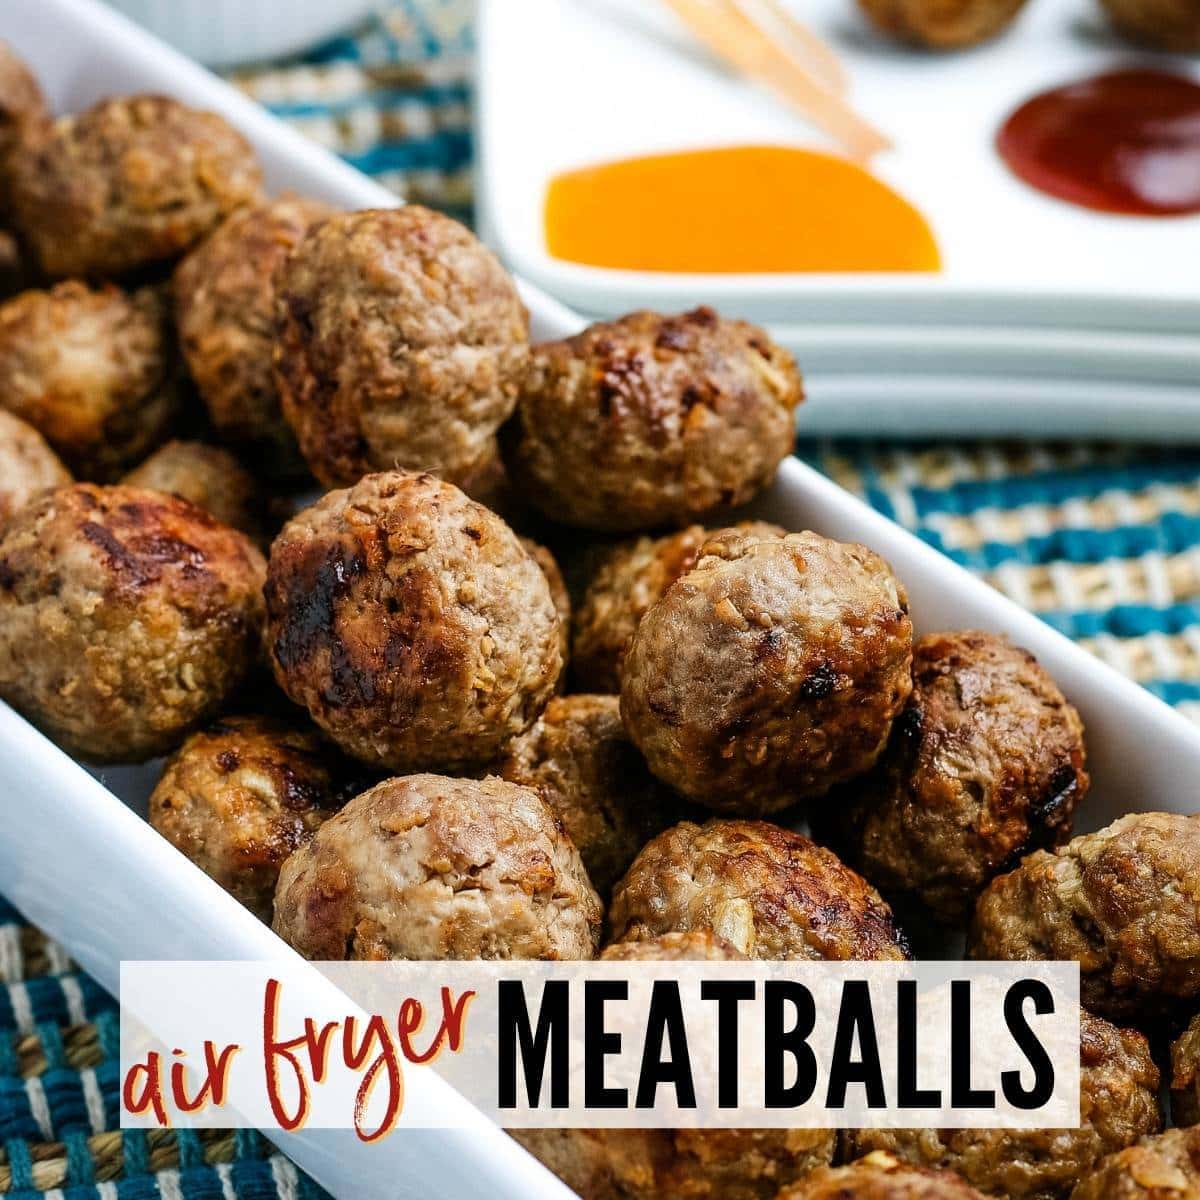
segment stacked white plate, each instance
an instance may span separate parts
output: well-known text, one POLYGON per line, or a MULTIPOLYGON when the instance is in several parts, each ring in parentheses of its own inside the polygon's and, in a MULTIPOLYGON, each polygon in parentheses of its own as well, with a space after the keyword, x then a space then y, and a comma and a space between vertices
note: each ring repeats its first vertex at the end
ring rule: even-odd
POLYGON ((1011 175, 994 151, 994 132, 1021 100, 1049 86, 1121 66, 1146 64, 1196 75, 1197 63, 1179 57, 1141 55, 1107 34, 1094 0, 1032 0, 1013 30, 993 43, 958 55, 928 55, 895 48, 870 34, 851 0, 791 0, 795 12, 835 44, 850 72, 854 105, 896 143, 872 168, 927 215, 941 247, 946 268, 932 275, 687 275, 598 269, 555 260, 544 247, 542 208, 546 182, 560 170, 633 155, 704 146, 774 143, 823 147, 823 139, 789 108, 712 60, 662 5, 644 0, 525 0, 518 18, 502 0, 483 0, 480 7, 478 121, 480 218, 486 235, 516 271, 583 312, 604 317, 642 306, 671 311, 704 302, 764 324, 801 359, 809 391, 804 427, 820 433, 1082 435, 1158 440, 1200 436, 1200 217, 1148 219, 1094 213, 1041 195, 1011 175))

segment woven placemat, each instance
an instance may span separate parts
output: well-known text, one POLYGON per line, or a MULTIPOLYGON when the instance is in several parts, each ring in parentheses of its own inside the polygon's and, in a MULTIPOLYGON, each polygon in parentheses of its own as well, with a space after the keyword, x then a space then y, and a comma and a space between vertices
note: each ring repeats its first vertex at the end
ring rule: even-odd
MULTIPOLYGON (((1200 722, 1200 449, 1151 449, 1097 445, 817 443, 801 440, 797 452, 834 479, 1200 722)), ((325 1194, 255 1133, 120 1132, 117 1113, 117 1016, 114 1002, 55 947, 0 900, 0 1194, 25 1200, 41 1194, 56 1200, 315 1200, 325 1194)), ((237 74, 234 81, 272 110, 411 200, 470 217, 470 0, 408 0, 298 60, 237 74)))

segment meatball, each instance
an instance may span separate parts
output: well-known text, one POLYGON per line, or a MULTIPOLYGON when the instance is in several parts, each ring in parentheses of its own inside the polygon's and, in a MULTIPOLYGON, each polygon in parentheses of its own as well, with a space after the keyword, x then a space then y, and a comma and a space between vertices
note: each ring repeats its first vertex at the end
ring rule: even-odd
POLYGON ((0 525, 41 492, 70 484, 73 478, 39 432, 24 421, 0 408, 0 525))
POLYGON ((978 1191, 1015 1200, 1051 1200, 1069 1195, 1075 1183, 1090 1175, 1101 1158, 1161 1129, 1162 1120, 1157 1101, 1159 1077, 1144 1036, 1080 1011, 1080 1127, 1071 1129, 868 1129, 845 1131, 846 1148, 852 1157, 873 1150, 884 1150, 906 1161, 926 1167, 952 1169, 978 1191))
POLYGON ((7 42, 0 40, 0 211, 6 211, 9 204, 11 158, 19 143, 28 138, 37 136, 50 120, 44 97, 36 79, 24 61, 7 42))
MULTIPOLYGON (((732 1129, 684 1130, 533 1129, 513 1132, 514 1137, 585 1200, 661 1200, 670 1196, 707 1200, 771 1200, 780 1187, 831 1161, 836 1141, 833 1131, 810 1129, 732 1129)), ((600 957, 612 961, 722 961, 743 959, 742 954, 710 932, 699 931, 672 933, 648 941, 611 945, 600 957)))
POLYGON ((279 685, 347 752, 367 762, 401 772, 431 769, 467 771, 493 762, 509 738, 527 729, 550 698, 561 670, 560 624, 545 576, 503 521, 450 485, 427 474, 390 472, 367 476, 353 488, 330 493, 288 523, 272 545, 266 591, 269 647, 279 685))
POLYGON ((559 677, 560 691, 565 681, 565 673, 570 651, 571 605, 568 591, 561 571, 555 558, 548 548, 526 537, 519 537, 520 544, 534 560, 546 579, 552 601, 560 623, 559 636, 559 645, 562 662, 562 671, 559 677))
POLYGON ((1200 1127, 1169 1129, 1156 1136, 1148 1137, 1102 1160, 1071 1193, 1071 1200, 1196 1200, 1200 1195, 1200 1127))
POLYGON ((238 206, 256 202, 261 194, 261 173, 248 142, 222 118, 212 113, 196 111, 164 96, 136 95, 102 100, 83 113, 58 119, 42 137, 26 140, 13 157, 13 202, 19 226, 33 247, 44 271, 51 276, 109 277, 149 267, 184 253, 238 206))
POLYGON ((531 502, 553 520, 596 530, 635 531, 668 524, 683 525, 714 508, 747 502, 771 481, 780 462, 791 452, 794 439, 793 413, 803 394, 793 358, 758 328, 743 322, 722 320, 710 309, 702 308, 676 317, 638 311, 614 322, 594 324, 576 337, 535 347, 513 424, 509 428, 512 465, 531 502))
POLYGON ((607 961, 742 961, 747 957, 718 935, 707 929, 672 931, 644 941, 613 942, 602 951, 600 958, 607 961))
MULTIPOLYGON (((662 597, 671 584, 695 565, 703 544, 717 532, 695 524, 679 532, 658 538, 644 537, 615 546, 601 562, 583 595, 574 624, 572 666, 575 679, 579 687, 598 692, 620 692, 619 669, 629 642, 644 613, 662 597)), ((742 522, 733 528, 761 536, 764 540, 786 534, 783 528, 763 522, 742 522)))
POLYGON ((534 790, 495 779, 454 779, 424 774, 390 779, 353 799, 283 864, 276 893, 274 929, 300 953, 315 960, 368 959, 587 959, 595 956, 603 911, 577 852, 544 800, 534 790))
POLYGON ((1101 0, 1117 33, 1131 40, 1158 49, 1186 53, 1200 53, 1200 2, 1196 0, 1101 0))
POLYGON ((622 668, 621 709, 627 729, 657 776, 687 796, 717 810, 749 814, 777 811, 801 799, 814 798, 874 765, 911 690, 912 629, 905 590, 882 559, 863 546, 838 543, 808 532, 766 539, 756 532, 729 530, 715 535, 702 548, 696 566, 677 580, 645 614, 632 637, 622 668))
POLYGON ((860 960, 903 960, 909 955, 887 904, 871 886, 830 852, 802 835, 763 821, 713 820, 703 825, 685 821, 657 836, 645 846, 614 890, 610 918, 613 941, 643 941, 671 931, 707 930, 719 935, 747 956, 757 959, 860 960))
POLYGON ((219 521, 242 531, 260 543, 266 540, 269 523, 268 504, 257 482, 229 450, 201 443, 174 440, 165 444, 124 477, 122 483, 176 495, 208 511, 219 521))
POLYGON ((955 1173, 909 1165, 880 1150, 870 1154, 847 1166, 820 1168, 779 1193, 775 1200, 983 1200, 982 1195, 955 1173))
POLYGON ((1081 1000, 1089 1008, 1115 1019, 1141 1022, 1200 998, 1200 818, 1164 813, 1139 813, 1126 816, 1098 832, 1077 837, 1055 853, 1040 851, 1026 858, 1017 869, 994 880, 979 898, 971 931, 970 954, 980 960, 1074 960, 1080 963, 1081 1000))
POLYGON ((1171 1078, 1171 1112, 1174 1123, 1180 1126, 1200 1125, 1200 1015, 1194 1016, 1186 1029, 1172 1044, 1170 1050, 1171 1078))
POLYGON ((685 1197, 689 1200, 772 1200, 779 1188, 830 1161, 836 1140, 832 1131, 800 1128, 790 1129, 621 1130, 548 1128, 513 1131, 511 1135, 584 1200, 665 1200, 685 1197))
POLYGON ((217 433, 223 438, 243 446, 274 473, 289 476, 303 474, 304 464, 292 430, 283 416, 272 370, 275 295, 273 279, 275 271, 312 225, 335 211, 321 202, 287 195, 268 204, 235 212, 180 263, 173 278, 176 317, 182 350, 217 433))
POLYGON ((1089 789, 1080 716, 1033 657, 1002 638, 984 633, 931 634, 914 647, 913 692, 873 773, 841 788, 824 814, 818 833, 901 907, 918 908, 945 923, 961 923, 990 879, 1033 849, 1059 845, 1069 837, 1073 810, 1089 789))
POLYGON ((241 534, 217 523, 209 514, 176 497, 130 487, 77 484, 35 498, 11 519, 0 537, 0 694, 70 753, 94 762, 136 762, 168 752, 196 725, 211 716, 242 679, 259 649, 262 622, 264 562, 258 550, 241 534))
POLYGON ((365 473, 395 466, 436 472, 457 483, 474 475, 494 450, 496 431, 512 412, 528 352, 528 319, 513 283, 494 256, 466 228, 445 216, 413 204, 394 209, 361 211, 333 216, 312 230, 283 263, 276 276, 275 378, 284 410, 313 473, 326 486, 350 485, 365 473))
POLYGON ((361 778, 313 732, 262 716, 227 717, 191 736, 168 762, 149 802, 149 821, 165 838, 262 920, 270 921, 277 877, 283 861, 360 788, 361 778))
POLYGON ((650 837, 683 817, 683 804, 651 775, 623 729, 616 696, 578 694, 552 699, 532 728, 512 741, 497 770, 504 779, 538 789, 558 816, 578 848, 594 886, 605 896, 650 837))
POLYGON ((977 44, 995 37, 1010 25, 1025 4, 1025 0, 859 0, 860 9, 880 31, 894 38, 932 50, 953 50, 977 44))
POLYGON ((28 291, 0 305, 0 404, 37 428, 77 475, 103 482, 113 480, 163 440, 178 408, 179 382, 164 299, 157 290, 148 288, 129 294, 109 284, 93 289, 71 280, 44 291, 28 291))

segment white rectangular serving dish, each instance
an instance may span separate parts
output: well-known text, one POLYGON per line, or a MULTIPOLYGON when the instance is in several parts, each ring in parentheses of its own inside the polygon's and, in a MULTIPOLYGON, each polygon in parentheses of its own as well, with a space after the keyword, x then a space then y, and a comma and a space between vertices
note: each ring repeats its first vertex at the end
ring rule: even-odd
POLYGON ((716 61, 664 6, 639 0, 480 0, 478 35, 478 204, 481 226, 515 271, 581 311, 610 315, 641 306, 676 310, 696 297, 759 321, 1097 327, 1164 333, 1200 330, 1200 283, 1193 267, 1200 244, 1200 216, 1146 220, 1094 212, 1049 198, 1015 179, 993 149, 993 136, 1008 113, 1035 91, 1117 66, 1147 63, 1195 76, 1197 64, 1185 56, 1147 55, 1109 35, 1095 0, 1030 4, 1006 34, 970 51, 946 54, 915 53, 872 35, 851 0, 784 0, 788 7, 830 42, 848 68, 853 104, 895 142, 871 167, 927 215, 943 250, 944 270, 936 274, 689 274, 606 270, 555 260, 545 248, 541 209, 547 180, 560 171, 627 156, 695 147, 761 143, 826 147, 830 142, 787 105, 716 61))
MULTIPOLYGON (((154 767, 116 769, 104 775, 117 794, 68 758, 13 711, 0 703, 0 888, 26 915, 58 940, 105 986, 115 990, 120 959, 260 959, 292 954, 271 932, 152 831, 134 809, 153 778, 154 767)), ((1089 731, 1094 790, 1079 824, 1091 829, 1130 809, 1190 810, 1200 767, 1200 733, 1176 713, 797 460, 788 461, 761 508, 784 524, 868 543, 889 558, 908 586, 920 629, 974 626, 1005 632, 1037 654, 1083 712, 1089 731)), ((43 0, 0 8, 0 30, 33 64, 57 107, 80 107, 107 93, 155 89, 224 114, 255 142, 274 188, 290 188, 356 207, 392 203, 390 195, 278 123, 229 88, 91 0, 43 0)), ((570 1193, 500 1131, 480 1118, 457 1131, 402 1131, 378 1146, 363 1146, 349 1133, 318 1131, 273 1136, 281 1148, 337 1196, 359 1200, 455 1200, 483 1194, 498 1200, 552 1200, 570 1193)), ((539 336, 558 336, 578 326, 580 320, 533 289, 524 289, 539 336)), ((415 1077, 409 1104, 463 1107, 461 1099, 415 1077)))

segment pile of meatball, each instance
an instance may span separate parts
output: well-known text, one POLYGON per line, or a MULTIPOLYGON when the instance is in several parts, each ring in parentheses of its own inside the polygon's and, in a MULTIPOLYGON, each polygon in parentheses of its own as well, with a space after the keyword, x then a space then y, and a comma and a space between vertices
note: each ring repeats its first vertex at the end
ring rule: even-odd
MULTIPOLYGON (((976 45, 999 35, 1015 20, 1029 0, 858 0, 859 8, 878 31, 901 42, 933 51, 948 51, 976 45)), ((1200 52, 1200 2, 1196 0, 1099 0, 1114 34, 1145 48, 1188 53, 1200 52)))
POLYGON ((266 198, 252 148, 221 119, 158 96, 122 97, 52 120, 27 69, 4 51, 0 193, 23 287, 0 306, 0 695, 67 752, 91 764, 167 759, 149 806, 154 829, 302 954, 313 959, 905 960, 940 931, 967 931, 969 953, 984 958, 1079 960, 1083 979, 1081 1127, 1063 1130, 548 1130, 515 1135, 587 1200, 1197 1196, 1200 1182, 1200 1002, 1200 820, 1158 813, 1128 816, 1096 834, 1071 838, 1089 784, 1080 716, 1031 655, 991 633, 950 631, 915 639, 905 587, 871 549, 755 520, 736 510, 763 491, 790 450, 802 385, 793 360, 761 330, 703 308, 675 317, 641 311, 552 344, 530 345, 525 309, 500 263, 462 225, 418 207, 344 213, 302 197, 266 198), (1169 1069, 1176 1126, 1163 1133, 1159 1069, 1169 1069))

